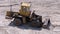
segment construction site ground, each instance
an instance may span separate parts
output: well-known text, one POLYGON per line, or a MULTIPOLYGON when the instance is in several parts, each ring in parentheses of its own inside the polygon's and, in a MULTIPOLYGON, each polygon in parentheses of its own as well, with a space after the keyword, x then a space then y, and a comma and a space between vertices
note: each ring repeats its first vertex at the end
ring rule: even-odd
POLYGON ((0 34, 60 34, 60 0, 0 0, 0 34), (35 10, 37 12, 34 12, 38 15, 42 16, 44 18, 42 18, 44 22, 44 19, 47 17, 49 17, 51 21, 51 24, 49 28, 51 29, 38 28, 36 28, 25 26, 21 26, 17 27, 19 26, 10 25, 11 21, 13 21, 13 18, 12 20, 10 19, 5 19, 6 15, 6 11, 9 11, 10 10, 10 6, 8 5, 13 5, 12 10, 18 12, 20 8, 20 3, 23 2, 30 2, 31 4, 31 11, 35 10), (16 5, 13 4, 18 4, 16 5))

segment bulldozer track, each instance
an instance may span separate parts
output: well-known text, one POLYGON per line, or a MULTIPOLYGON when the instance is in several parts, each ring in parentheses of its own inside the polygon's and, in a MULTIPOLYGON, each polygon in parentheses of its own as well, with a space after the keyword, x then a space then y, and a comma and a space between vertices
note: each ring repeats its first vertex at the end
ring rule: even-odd
POLYGON ((14 4, 12 5, 0 5, 0 7, 8 7, 18 5, 20 4, 14 4))

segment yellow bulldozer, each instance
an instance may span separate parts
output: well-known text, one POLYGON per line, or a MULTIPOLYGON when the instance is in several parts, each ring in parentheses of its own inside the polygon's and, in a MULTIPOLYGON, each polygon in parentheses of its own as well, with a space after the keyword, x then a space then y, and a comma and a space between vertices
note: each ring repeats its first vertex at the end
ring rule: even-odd
POLYGON ((35 27, 44 27, 42 26, 47 27, 46 25, 48 25, 49 20, 45 21, 47 22, 45 26, 44 23, 42 21, 42 16, 36 15, 34 10, 32 14, 30 9, 31 5, 31 4, 26 2, 22 2, 21 5, 21 10, 20 8, 19 12, 7 11, 6 14, 6 19, 10 19, 14 18, 14 20, 13 20, 15 25, 18 26, 23 25, 27 25, 35 27))

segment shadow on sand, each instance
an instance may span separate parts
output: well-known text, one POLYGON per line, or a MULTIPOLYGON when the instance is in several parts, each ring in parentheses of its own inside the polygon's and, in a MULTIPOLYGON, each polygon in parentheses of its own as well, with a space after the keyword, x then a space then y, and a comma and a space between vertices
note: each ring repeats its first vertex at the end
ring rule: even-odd
MULTIPOLYGON (((16 27, 22 29, 27 29, 38 30, 42 30, 43 27, 37 28, 39 27, 34 27, 27 25, 21 24, 23 25, 18 26, 14 25, 14 21, 10 21, 12 22, 8 25, 14 27, 16 27)), ((49 23, 48 27, 47 25, 48 28, 43 28, 49 30, 49 26, 50 26, 51 23, 49 23)))

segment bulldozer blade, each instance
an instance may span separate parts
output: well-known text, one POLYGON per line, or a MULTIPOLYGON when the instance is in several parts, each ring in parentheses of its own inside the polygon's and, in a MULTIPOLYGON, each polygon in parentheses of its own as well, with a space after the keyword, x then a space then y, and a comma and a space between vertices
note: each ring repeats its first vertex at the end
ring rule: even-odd
POLYGON ((47 19, 44 21, 43 28, 48 28, 50 24, 50 19, 47 19))

